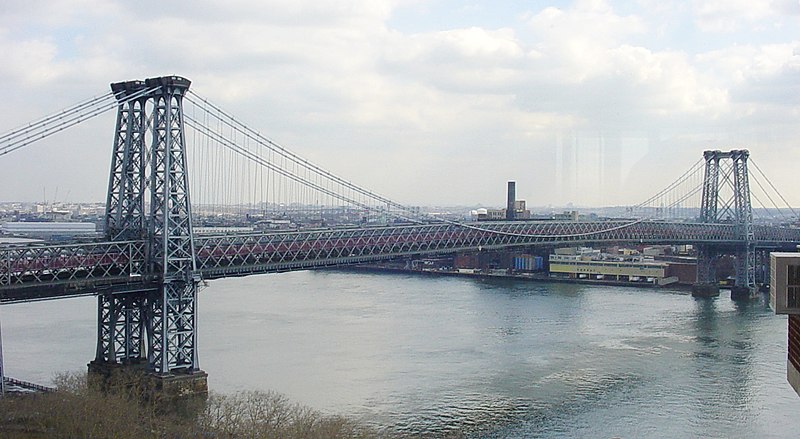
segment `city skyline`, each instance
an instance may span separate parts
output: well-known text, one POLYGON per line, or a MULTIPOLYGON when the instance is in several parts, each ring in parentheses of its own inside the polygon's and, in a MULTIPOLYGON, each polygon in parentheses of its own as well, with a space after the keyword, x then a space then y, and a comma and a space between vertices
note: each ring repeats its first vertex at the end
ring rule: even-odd
MULTIPOLYGON (((518 196, 532 206, 599 206, 636 204, 664 187, 701 158, 702 150, 746 148, 792 205, 800 205, 800 194, 792 191, 800 135, 800 3, 793 1, 604 2, 468 2, 440 1, 254 2, 170 4, 85 1, 68 2, 32 1, 0 8, 0 45, 9 60, 0 67, 1 133, 93 95, 106 93, 109 82, 175 73, 190 78, 194 90, 294 152, 339 175, 397 201, 409 205, 503 205, 505 180, 517 180, 518 196)), ((113 114, 108 113, 47 140, 0 157, 0 200, 37 202, 46 193, 70 194, 66 201, 104 201, 113 132, 113 114)))

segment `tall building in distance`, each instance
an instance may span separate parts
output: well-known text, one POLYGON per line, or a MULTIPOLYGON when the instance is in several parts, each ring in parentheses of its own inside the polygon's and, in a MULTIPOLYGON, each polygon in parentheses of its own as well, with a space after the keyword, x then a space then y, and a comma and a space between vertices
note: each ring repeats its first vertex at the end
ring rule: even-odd
POLYGON ((515 181, 509 181, 507 187, 507 197, 506 216, 506 220, 511 221, 516 220, 515 210, 516 212, 516 188, 515 181))
POLYGON ((507 203, 505 208, 499 209, 490 209, 482 208, 472 211, 471 216, 478 221, 506 221, 527 220, 531 219, 531 213, 526 207, 526 200, 516 200, 516 186, 515 181, 508 181, 507 190, 507 203))

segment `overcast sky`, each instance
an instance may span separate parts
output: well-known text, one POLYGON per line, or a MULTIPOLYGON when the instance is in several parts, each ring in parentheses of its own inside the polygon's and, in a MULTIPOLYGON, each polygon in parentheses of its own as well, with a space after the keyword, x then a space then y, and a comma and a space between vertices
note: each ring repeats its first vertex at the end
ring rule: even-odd
MULTIPOLYGON (((517 180, 517 194, 531 205, 627 205, 642 201, 682 174, 708 149, 746 148, 792 204, 800 205, 798 169, 800 165, 800 4, 799 0, 464 1, 438 0, 212 0, 178 1, 23 0, 0 2, 0 133, 104 91, 110 82, 171 74, 191 78, 193 90, 296 153, 356 183, 406 204, 503 205, 506 180, 517 180)), ((0 200, 38 200, 58 196, 59 201, 104 201, 114 124, 111 113, 40 143, 0 158, 0 200)))

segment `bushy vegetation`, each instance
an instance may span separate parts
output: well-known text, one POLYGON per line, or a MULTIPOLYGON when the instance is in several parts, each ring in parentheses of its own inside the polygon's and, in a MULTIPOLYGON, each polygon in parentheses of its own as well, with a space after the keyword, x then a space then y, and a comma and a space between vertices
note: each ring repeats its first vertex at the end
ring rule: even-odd
POLYGON ((369 438, 382 436, 377 432, 345 417, 325 415, 309 408, 290 402, 285 396, 272 392, 244 392, 231 395, 213 395, 191 415, 175 413, 152 401, 143 403, 139 387, 128 385, 117 387, 116 391, 102 391, 96 386, 88 385, 86 375, 67 375, 57 378, 58 391, 53 393, 6 397, 0 400, 0 437, 23 438, 217 438, 369 438))

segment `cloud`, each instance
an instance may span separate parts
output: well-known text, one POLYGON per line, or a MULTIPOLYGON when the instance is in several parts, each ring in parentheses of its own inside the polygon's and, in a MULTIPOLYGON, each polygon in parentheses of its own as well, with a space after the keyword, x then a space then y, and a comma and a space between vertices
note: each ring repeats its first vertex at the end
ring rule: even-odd
MULTIPOLYGON (((255 128, 324 167, 389 196, 415 204, 494 200, 493 182, 516 178, 520 187, 560 186, 558 190, 537 194, 532 204, 565 203, 625 202, 646 188, 625 183, 642 177, 647 160, 678 168, 683 157, 691 165, 704 147, 751 141, 756 131, 784 139, 798 133, 790 124, 797 119, 797 42, 776 31, 762 30, 778 41, 737 45, 718 40, 687 50, 682 42, 672 39, 686 19, 679 4, 666 5, 656 13, 627 5, 624 10, 607 1, 577 1, 563 6, 495 15, 521 17, 498 25, 449 23, 446 12, 421 2, 441 17, 438 28, 406 30, 391 18, 413 1, 393 0, 218 2, 203 0, 191 3, 120 2, 31 0, 0 9, 0 48, 9 61, 0 65, 0 109, 12 127, 107 89, 108 82, 166 74, 182 74, 193 80, 193 89, 255 128), (475 174, 488 184, 474 185, 475 174), (438 191, 420 191, 418 187, 437 187, 438 191)), ((50 154, 60 160, 49 169, 54 187, 73 178, 58 167, 72 159, 57 146, 69 144, 76 156, 96 167, 91 188, 73 189, 75 198, 102 199, 113 121, 103 120, 79 134, 66 132, 54 146, 32 147, 16 157, 38 157, 0 171, 0 200, 24 193, 29 198, 38 198, 42 188, 10 187, 7 182, 34 174, 50 154)), ((710 25, 718 17, 736 17, 734 23, 768 23, 782 4, 772 3, 768 11, 743 11, 742 4, 697 3, 690 9, 710 25)), ((474 10, 501 6, 477 2, 474 10)))
POLYGON ((703 32, 723 32, 728 33, 737 31, 747 27, 751 27, 767 19, 771 19, 786 13, 800 13, 800 4, 789 0, 767 1, 737 0, 694 0, 692 4, 696 24, 703 32))
POLYGON ((21 42, 10 39, 8 31, 0 31, 0 50, 3 54, 4 62, 0 64, 0 81, 11 83, 21 83, 31 86, 55 80, 61 75, 62 66, 58 65, 55 61, 57 50, 57 45, 46 39, 33 39, 21 42))
POLYGON ((759 114, 768 119, 772 117, 775 123, 784 123, 786 118, 781 112, 790 112, 798 107, 797 96, 800 96, 800 57, 795 53, 800 45, 800 41, 780 44, 736 46, 710 52, 697 56, 698 64, 713 72, 715 77, 725 81, 725 85, 730 91, 733 104, 740 115, 754 117, 759 114))

